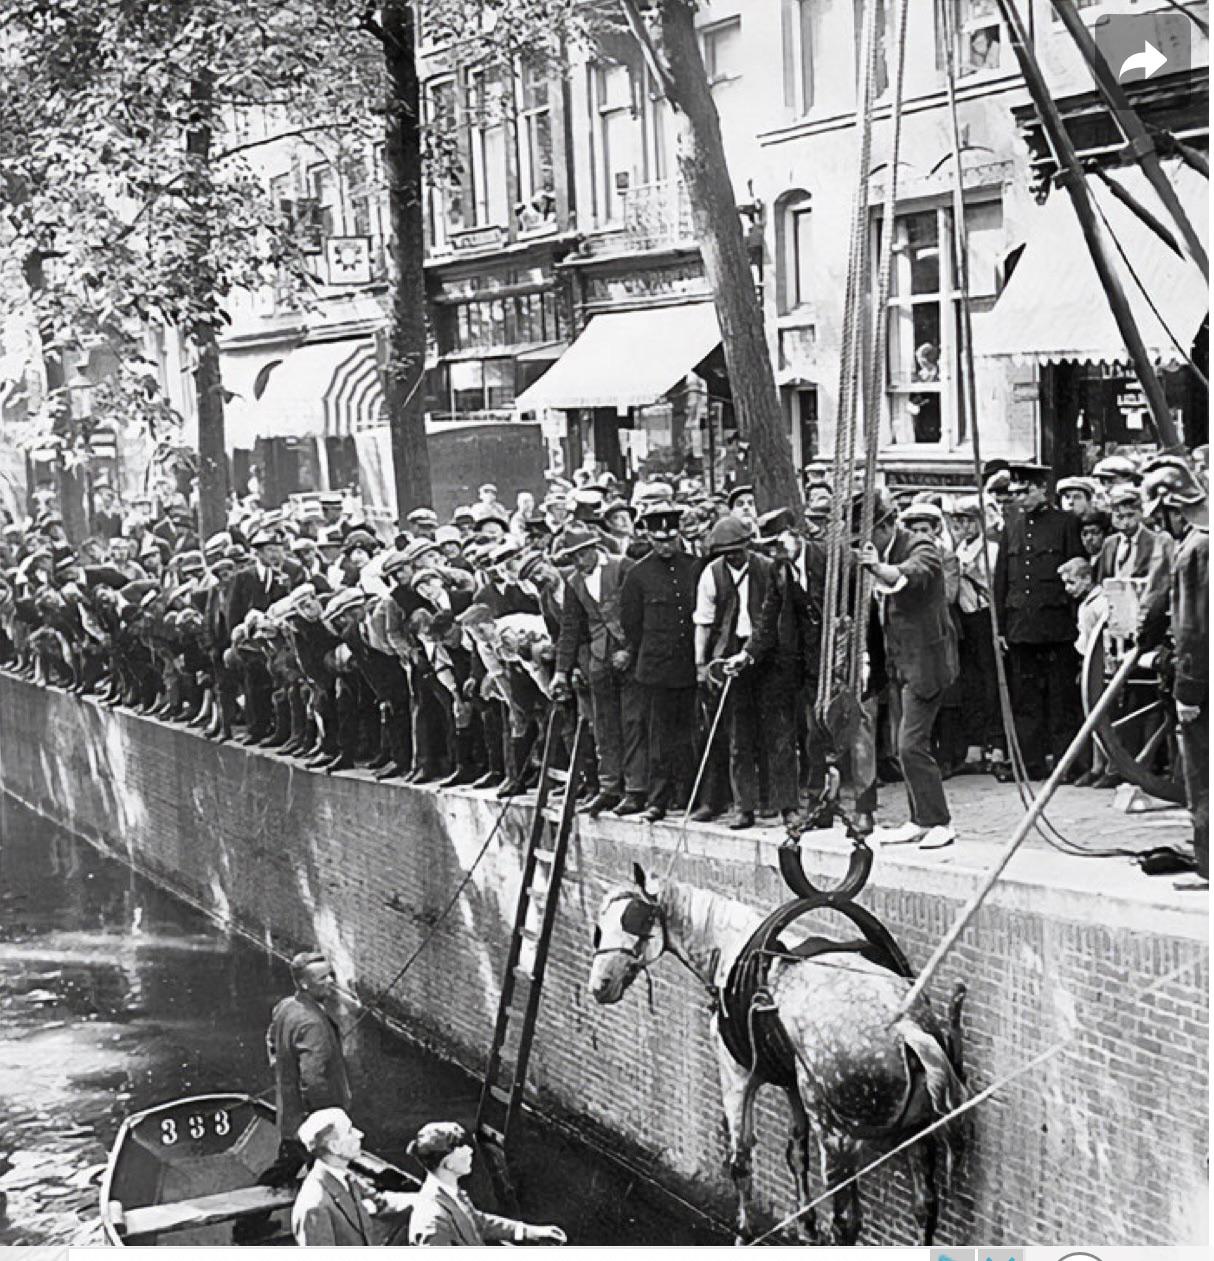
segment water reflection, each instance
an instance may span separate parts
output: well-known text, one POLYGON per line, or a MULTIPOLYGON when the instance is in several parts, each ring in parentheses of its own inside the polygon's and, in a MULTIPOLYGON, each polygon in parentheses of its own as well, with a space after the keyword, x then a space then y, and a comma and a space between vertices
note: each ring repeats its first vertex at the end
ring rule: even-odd
MULTIPOLYGON (((196 912, 122 866, 0 796, 0 1191, 7 1197, 7 1219, 0 1222, 0 1243, 96 1242, 96 1181, 122 1116, 174 1096, 233 1088, 258 1093, 272 1085, 264 1057, 263 1034, 272 1003, 291 987, 282 963, 242 941, 227 938, 196 912)), ((532 1134, 524 1144, 522 1200, 528 1217, 559 1222, 574 1242, 663 1244, 722 1242, 645 1187, 557 1136, 532 1134)), ((365 1021, 349 1049, 358 1120, 374 1150, 398 1159, 405 1142, 425 1120, 442 1117, 471 1121, 479 1084, 365 1021)))

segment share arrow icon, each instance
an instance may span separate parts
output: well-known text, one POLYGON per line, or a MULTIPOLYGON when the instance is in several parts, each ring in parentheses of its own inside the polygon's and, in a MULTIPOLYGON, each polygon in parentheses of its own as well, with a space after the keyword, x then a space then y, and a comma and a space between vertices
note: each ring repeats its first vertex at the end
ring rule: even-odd
POLYGON ((1124 60, 1118 73, 1118 82, 1124 81, 1128 73, 1136 69, 1141 69, 1143 73, 1143 79, 1149 79, 1167 64, 1168 58, 1148 41, 1144 40, 1143 51, 1134 53, 1124 60))

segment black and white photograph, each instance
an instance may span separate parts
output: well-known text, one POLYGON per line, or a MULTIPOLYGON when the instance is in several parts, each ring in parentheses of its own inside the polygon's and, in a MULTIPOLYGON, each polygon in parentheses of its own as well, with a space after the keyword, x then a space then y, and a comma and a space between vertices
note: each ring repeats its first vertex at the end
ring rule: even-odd
POLYGON ((456 1246, 873 1246, 939 1261, 1203 1256, 1209 1245, 1209 4, 1204 0, 0 0, 0 1248, 456 1246))

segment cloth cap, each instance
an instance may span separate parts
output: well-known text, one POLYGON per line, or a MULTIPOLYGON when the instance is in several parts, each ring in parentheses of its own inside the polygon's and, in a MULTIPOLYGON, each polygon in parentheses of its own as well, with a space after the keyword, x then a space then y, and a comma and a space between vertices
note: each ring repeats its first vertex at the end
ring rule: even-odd
POLYGON ((74 553, 68 552, 58 557, 54 563, 54 568, 56 572, 62 572, 68 569, 79 566, 81 562, 74 553))
POLYGON ((366 603, 367 595, 361 588, 349 587, 343 589, 330 597, 324 608, 324 615, 326 619, 330 619, 344 612, 360 608, 366 603))
POLYGON ((437 527, 438 523, 437 513, 431 508, 423 506, 414 509, 408 513, 405 519, 416 524, 437 527))
POLYGON ((792 510, 788 508, 778 508, 765 513, 758 518, 758 531, 760 539, 764 541, 772 541, 785 531, 795 529, 795 520, 792 510))
POLYGON ((1055 489, 1058 494, 1068 491, 1079 490, 1090 498, 1094 498, 1096 491, 1096 486, 1092 480, 1085 477, 1069 477, 1058 481, 1055 489))
POLYGON ((616 498, 604 503, 600 510, 599 516, 600 520, 606 522, 614 515, 621 512, 625 513, 632 522, 636 517, 636 513, 632 506, 622 499, 616 498))
POLYGON ((290 611, 296 611, 304 600, 310 598, 316 598, 317 593, 313 583, 304 583, 290 591, 288 596, 284 598, 290 611))
POLYGON ((727 503, 728 507, 732 508, 740 496, 748 494, 753 496, 754 492, 754 486, 747 484, 741 484, 733 487, 730 491, 727 498, 727 503))
POLYGON ((523 550, 521 544, 515 540, 506 540, 494 547, 487 557, 488 564, 497 566, 519 555, 523 550))
POLYGON ((944 526, 944 514, 936 504, 924 501, 916 501, 909 505, 900 512, 900 519, 904 522, 928 520, 938 527, 944 526))
POLYGON ((406 563, 415 564, 424 556, 433 553, 437 553, 438 545, 435 540, 418 538, 410 541, 402 550, 400 554, 406 563))
POLYGON ((444 525, 437 528, 434 541, 437 544, 441 545, 447 543, 459 543, 463 541, 459 529, 452 525, 444 525))
POLYGON ((600 537, 592 531, 574 528, 566 531, 561 538, 561 545, 554 558, 558 564, 565 563, 571 560, 577 553, 600 545, 601 541, 600 537))
POLYGON ((1143 504, 1142 496, 1137 486, 1130 483, 1123 483, 1116 486, 1109 492, 1108 499, 1110 506, 1129 505, 1141 508, 1143 504))
POLYGON ((405 551, 393 551, 387 555, 380 565, 380 575, 384 578, 390 577, 411 563, 405 551))
POLYGON ((271 544, 281 542, 278 535, 262 528, 254 534, 250 541, 250 545, 254 548, 259 548, 271 544))
POLYGON ((226 531, 221 531, 209 536, 204 545, 204 554, 208 559, 221 556, 232 543, 232 535, 226 531))
POLYGON ((196 550, 190 550, 178 554, 178 572, 201 572, 205 567, 203 552, 196 550))
POLYGON ((752 539, 753 533, 747 523, 731 516, 726 516, 717 521, 708 533, 707 544, 710 553, 715 555, 727 551, 746 546, 752 539))
POLYGON ((442 582, 442 576, 437 569, 428 567, 424 567, 415 572, 410 580, 410 585, 415 591, 425 582, 438 580, 442 582))
POLYGON ((340 492, 326 491, 320 493, 318 497, 318 503, 322 506, 336 507, 342 504, 343 498, 340 492))
POLYGON ((1138 468, 1128 457, 1115 454, 1104 458, 1097 462, 1091 474, 1097 479, 1110 478, 1129 478, 1137 480, 1140 476, 1138 468))
POLYGON ((519 567, 519 579, 529 579, 541 564, 547 563, 549 559, 545 553, 538 551, 532 551, 519 567))
POLYGON ((950 501, 946 510, 949 515, 960 517, 967 517, 982 521, 982 504, 977 496, 969 496, 956 498, 950 501))
POLYGON ((480 523, 490 520, 496 520, 507 527, 509 523, 509 517, 504 508, 498 504, 478 504, 472 510, 472 517, 475 522, 480 523))
POLYGON ((470 506, 460 506, 455 509, 452 515, 453 522, 465 521, 472 522, 476 519, 475 514, 470 506))

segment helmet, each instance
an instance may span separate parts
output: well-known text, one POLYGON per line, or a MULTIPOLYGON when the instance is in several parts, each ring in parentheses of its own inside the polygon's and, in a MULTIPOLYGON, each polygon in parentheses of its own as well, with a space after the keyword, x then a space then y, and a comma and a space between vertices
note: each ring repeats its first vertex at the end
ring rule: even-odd
POLYGON ((1177 456, 1163 455, 1155 458, 1145 467, 1142 488, 1142 493, 1148 515, 1153 513, 1162 505, 1173 507, 1199 504, 1207 498, 1207 493, 1187 461, 1177 456))

